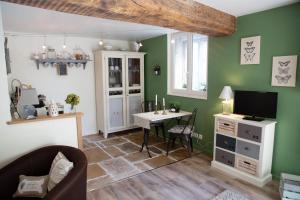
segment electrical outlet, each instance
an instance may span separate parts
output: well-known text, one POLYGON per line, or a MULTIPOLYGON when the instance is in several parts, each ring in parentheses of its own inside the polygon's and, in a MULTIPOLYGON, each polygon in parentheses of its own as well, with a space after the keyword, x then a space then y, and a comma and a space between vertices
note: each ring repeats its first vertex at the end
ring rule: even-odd
POLYGON ((195 132, 193 132, 192 135, 192 137, 196 138, 200 140, 204 139, 203 138, 203 135, 195 132))
POLYGON ((202 134, 198 134, 198 137, 201 141, 203 139, 203 135, 202 134))

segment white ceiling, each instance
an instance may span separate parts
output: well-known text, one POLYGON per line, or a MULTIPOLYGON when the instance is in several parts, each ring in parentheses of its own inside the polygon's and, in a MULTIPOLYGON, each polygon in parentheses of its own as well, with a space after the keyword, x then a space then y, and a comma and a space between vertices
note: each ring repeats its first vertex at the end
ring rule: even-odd
MULTIPOLYGON (((2 6, 2 12, 4 31, 7 32, 17 32, 47 35, 54 34, 58 35, 63 34, 71 36, 78 36, 99 38, 123 40, 141 40, 165 34, 175 30, 160 27, 147 25, 124 22, 112 20, 102 19, 59 12, 26 6, 4 2, 0 2, 2 6)), ((299 0, 194 0, 236 16, 240 16, 289 4, 299 2, 299 0)))
POLYGON ((222 11, 230 14, 236 16, 240 16, 249 14, 257 12, 274 8, 294 3, 299 2, 299 0, 194 0, 196 1, 222 11))
POLYGON ((126 40, 141 40, 165 34, 175 30, 160 27, 140 24, 130 23, 119 21, 103 19, 59 12, 37 8, 4 2, 0 2, 2 6, 3 27, 5 32, 16 32, 40 34, 54 35, 65 34, 71 36, 78 36, 109 39, 126 40))

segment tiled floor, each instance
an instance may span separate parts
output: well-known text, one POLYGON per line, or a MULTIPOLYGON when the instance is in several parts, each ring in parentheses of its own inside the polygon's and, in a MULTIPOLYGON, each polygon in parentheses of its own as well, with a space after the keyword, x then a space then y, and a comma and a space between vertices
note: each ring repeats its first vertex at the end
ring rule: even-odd
POLYGON ((143 152, 139 152, 143 139, 143 133, 139 131, 120 135, 115 135, 110 138, 106 139, 99 135, 92 135, 84 137, 84 152, 88 160, 88 184, 87 182, 88 191, 99 189, 112 183, 131 176, 153 169, 176 162, 177 161, 182 160, 188 157, 187 151, 177 144, 170 152, 168 158, 166 155, 166 143, 161 138, 157 138, 153 135, 150 135, 149 141, 149 145, 152 157, 153 158, 149 158, 145 148, 143 152))

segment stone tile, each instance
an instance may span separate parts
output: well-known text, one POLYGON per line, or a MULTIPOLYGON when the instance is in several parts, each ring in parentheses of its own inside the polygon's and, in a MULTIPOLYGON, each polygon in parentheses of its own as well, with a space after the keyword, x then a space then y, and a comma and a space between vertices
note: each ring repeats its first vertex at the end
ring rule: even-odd
POLYGON ((152 152, 156 154, 162 154, 163 152, 159 149, 153 146, 150 146, 149 148, 151 152, 152 152))
MULTIPOLYGON (((155 144, 154 146, 166 152, 167 148, 168 142, 162 142, 164 143, 155 144)), ((170 147, 169 151, 171 151, 177 149, 181 147, 182 146, 176 143, 175 144, 174 149, 171 144, 170 147)))
POLYGON ((91 141, 98 141, 106 139, 102 136, 104 135, 97 134, 94 134, 92 135, 84 136, 84 138, 86 138, 91 141))
POLYGON ((120 175, 127 175, 131 173, 131 172, 135 170, 135 168, 126 161, 125 162, 124 158, 118 157, 119 158, 115 158, 107 160, 100 162, 100 164, 102 167, 102 168, 106 170, 108 174, 112 176, 113 178, 120 175))
POLYGON ((92 142, 90 142, 84 139, 83 142, 83 149, 92 148, 92 147, 96 147, 96 145, 92 142))
POLYGON ((168 154, 177 160, 182 160, 188 157, 189 157, 188 150, 183 148, 176 150, 168 154))
POLYGON ((160 137, 156 137, 156 135, 152 134, 149 136, 149 139, 148 144, 151 145, 158 144, 164 142, 164 139, 160 137))
POLYGON ((134 162, 147 159, 149 158, 149 156, 147 152, 148 151, 138 152, 140 151, 133 153, 132 153, 125 156, 123 157, 126 159, 131 162, 134 162))
MULTIPOLYGON (((144 135, 141 131, 141 133, 128 135, 129 136, 122 136, 124 137, 131 141, 132 142, 138 145, 141 145, 143 143, 144 139, 144 135)), ((154 133, 150 133, 148 143, 150 145, 156 144, 160 143, 164 141, 163 138, 157 137, 156 136, 154 133)))
POLYGON ((134 164, 135 168, 136 167, 143 172, 146 171, 153 169, 153 168, 147 165, 142 162, 134 164))
POLYGON ((107 139, 101 142, 102 144, 106 146, 110 146, 119 144, 127 142, 125 139, 118 137, 113 137, 115 138, 107 139))
POLYGON ((125 153, 120 151, 120 150, 113 146, 110 146, 102 149, 107 152, 110 156, 114 157, 118 157, 124 155, 125 153))
POLYGON ((96 143, 95 141, 96 146, 101 147, 99 148, 104 148, 106 146, 102 144, 101 141, 97 141, 96 143))
POLYGON ((170 159, 170 158, 164 155, 163 155, 149 159, 143 162, 154 168, 156 168, 172 163, 176 161, 170 159))
POLYGON ((141 145, 143 142, 143 133, 141 132, 142 133, 129 134, 131 135, 123 136, 123 137, 138 145, 141 145))
POLYGON ((85 155, 86 155, 88 162, 89 163, 94 163, 99 162, 103 160, 110 159, 110 156, 104 152, 104 151, 99 148, 95 147, 96 148, 92 148, 90 149, 84 150, 85 155))
POLYGON ((100 188, 104 187, 110 184, 114 181, 111 176, 107 175, 105 176, 104 176, 94 179, 88 181, 87 184, 87 190, 90 191, 100 188))
POLYGON ((132 143, 128 142, 123 144, 117 145, 118 149, 119 148, 123 151, 127 153, 130 153, 135 152, 140 150, 140 147, 132 143))
POLYGON ((87 170, 87 179, 91 179, 101 176, 105 175, 107 173, 97 164, 90 164, 92 165, 88 165, 87 170))

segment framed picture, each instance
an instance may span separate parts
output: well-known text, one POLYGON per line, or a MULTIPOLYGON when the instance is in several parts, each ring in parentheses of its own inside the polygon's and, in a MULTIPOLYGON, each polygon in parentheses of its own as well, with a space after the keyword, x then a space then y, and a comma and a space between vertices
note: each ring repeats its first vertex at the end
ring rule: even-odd
POLYGON ((243 38, 241 40, 241 48, 240 63, 241 65, 256 64, 260 64, 260 44, 261 36, 257 36, 253 37, 243 38))
POLYGON ((295 87, 296 85, 296 80, 297 60, 297 55, 294 55, 290 56, 281 56, 273 57, 273 61, 272 78, 272 86, 276 86, 295 87))

